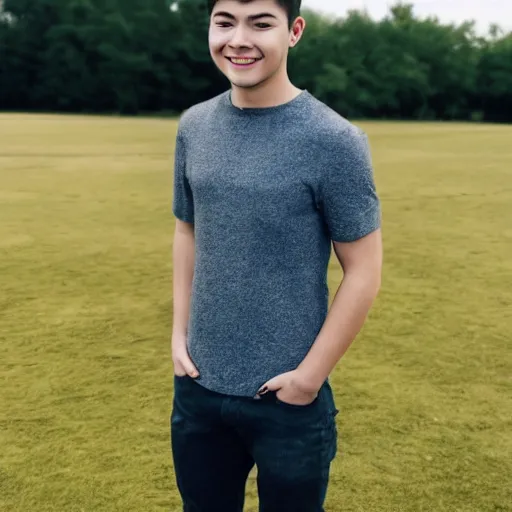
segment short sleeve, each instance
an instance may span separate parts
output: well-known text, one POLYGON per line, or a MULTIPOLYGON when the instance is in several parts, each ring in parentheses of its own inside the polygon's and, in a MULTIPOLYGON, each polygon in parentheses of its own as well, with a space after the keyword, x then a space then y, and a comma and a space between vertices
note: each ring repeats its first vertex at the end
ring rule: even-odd
POLYGON ((186 170, 187 164, 185 143, 182 136, 179 131, 176 139, 176 143, 174 163, 174 183, 173 206, 173 214, 179 219, 185 222, 194 223, 194 207, 192 190, 186 174, 186 170))
POLYGON ((328 150, 322 159, 323 166, 321 170, 322 180, 320 190, 320 204, 332 241, 349 242, 355 241, 378 229, 381 224, 380 204, 375 185, 369 145, 367 135, 358 128, 354 127, 338 135, 329 145, 328 150))

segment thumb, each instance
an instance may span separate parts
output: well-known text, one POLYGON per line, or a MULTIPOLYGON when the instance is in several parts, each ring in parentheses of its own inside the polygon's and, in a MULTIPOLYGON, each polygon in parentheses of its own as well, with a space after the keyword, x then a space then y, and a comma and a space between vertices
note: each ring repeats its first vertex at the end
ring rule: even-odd
POLYGON ((262 386, 258 392, 258 394, 264 394, 269 391, 275 391, 279 390, 282 386, 281 381, 281 376, 276 376, 268 381, 262 386))
POLYGON ((197 378, 199 375, 199 373, 196 367, 190 358, 191 357, 184 357, 181 362, 184 369, 189 376, 193 378, 197 378))

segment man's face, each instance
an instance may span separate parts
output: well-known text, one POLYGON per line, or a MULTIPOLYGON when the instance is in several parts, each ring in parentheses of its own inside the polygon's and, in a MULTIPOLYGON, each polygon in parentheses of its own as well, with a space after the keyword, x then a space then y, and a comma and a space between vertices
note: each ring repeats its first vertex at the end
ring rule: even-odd
POLYGON ((289 48, 292 38, 288 25, 287 12, 274 0, 255 0, 246 4, 241 3, 235 0, 220 0, 216 3, 211 16, 209 34, 209 43, 210 53, 215 63, 220 70, 230 81, 233 85, 243 88, 254 88, 276 75, 280 71, 286 68, 286 62, 289 48))

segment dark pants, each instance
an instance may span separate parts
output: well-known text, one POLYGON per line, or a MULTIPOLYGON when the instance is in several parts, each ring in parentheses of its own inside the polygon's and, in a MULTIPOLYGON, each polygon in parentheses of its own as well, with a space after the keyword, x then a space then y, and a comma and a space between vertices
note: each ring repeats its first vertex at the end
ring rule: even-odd
POLYGON ((306 406, 296 406, 278 401, 275 392, 269 392, 260 399, 229 396, 210 391, 189 377, 175 377, 173 409, 171 416, 171 444, 177 483, 184 505, 183 512, 243 512, 246 482, 250 471, 256 464, 260 512, 322 512, 328 484, 330 464, 336 455, 337 435, 335 419, 337 413, 330 384, 325 382, 314 402, 306 406))

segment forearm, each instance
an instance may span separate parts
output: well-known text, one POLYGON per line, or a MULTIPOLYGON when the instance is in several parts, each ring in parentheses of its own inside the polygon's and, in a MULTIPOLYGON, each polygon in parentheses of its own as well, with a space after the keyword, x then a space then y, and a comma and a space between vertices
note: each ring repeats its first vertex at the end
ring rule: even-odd
POLYGON ((182 223, 178 223, 175 230, 173 246, 173 326, 172 331, 173 337, 178 336, 182 337, 187 335, 190 307, 190 301, 192 289, 192 283, 194 272, 195 248, 195 240, 193 228, 182 223))
POLYGON ((372 305, 378 293, 380 285, 380 278, 370 272, 354 272, 345 276, 337 291, 325 321, 311 349, 297 369, 306 383, 316 390, 320 388, 338 362, 348 349, 363 326, 372 305))

